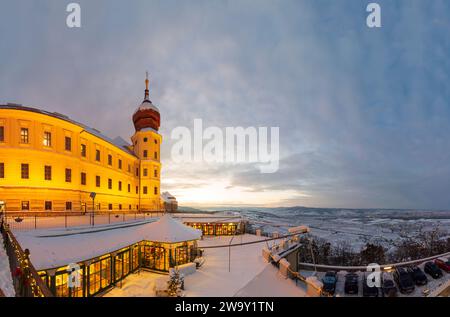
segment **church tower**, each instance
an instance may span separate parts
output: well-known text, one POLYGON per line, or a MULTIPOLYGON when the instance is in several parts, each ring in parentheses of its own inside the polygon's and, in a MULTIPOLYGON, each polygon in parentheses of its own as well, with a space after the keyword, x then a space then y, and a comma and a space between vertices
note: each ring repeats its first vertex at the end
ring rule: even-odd
POLYGON ((160 116, 159 109, 149 100, 149 81, 147 72, 145 83, 146 87, 144 100, 135 112, 132 117, 135 129, 135 133, 131 139, 133 143, 133 150, 138 159, 138 165, 135 172, 139 179, 139 199, 140 203, 139 210, 144 211, 150 211, 161 210, 160 193, 160 173, 161 169, 160 154, 160 146, 162 141, 162 137, 158 132, 160 125, 160 116))

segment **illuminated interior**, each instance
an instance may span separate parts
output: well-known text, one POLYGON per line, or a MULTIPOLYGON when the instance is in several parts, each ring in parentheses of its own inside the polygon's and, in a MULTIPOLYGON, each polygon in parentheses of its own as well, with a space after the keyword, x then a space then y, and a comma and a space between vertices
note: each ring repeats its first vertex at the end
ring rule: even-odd
POLYGON ((40 271, 39 274, 52 292, 58 297, 88 297, 95 296, 114 286, 130 274, 139 269, 144 269, 163 273, 168 272, 170 268, 192 262, 198 255, 198 249, 196 240, 176 243, 163 243, 144 241, 105 255, 78 263, 80 267, 78 271, 80 275, 80 283, 78 287, 69 287, 68 282, 70 278, 67 265, 56 269, 49 269, 40 271))

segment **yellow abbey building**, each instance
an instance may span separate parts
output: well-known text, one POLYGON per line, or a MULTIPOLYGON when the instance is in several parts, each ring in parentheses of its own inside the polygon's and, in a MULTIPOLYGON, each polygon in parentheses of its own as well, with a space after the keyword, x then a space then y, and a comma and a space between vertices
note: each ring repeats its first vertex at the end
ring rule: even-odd
POLYGON ((135 134, 131 137, 132 145, 119 138, 112 140, 97 131, 60 114, 14 104, 0 105, 0 202, 7 211, 75 211, 104 211, 152 211, 161 209, 160 190, 160 149, 162 137, 158 132, 160 125, 160 112, 149 99, 148 77, 146 79, 145 99, 133 115, 135 134), (94 202, 90 196, 92 192, 96 193, 94 202))

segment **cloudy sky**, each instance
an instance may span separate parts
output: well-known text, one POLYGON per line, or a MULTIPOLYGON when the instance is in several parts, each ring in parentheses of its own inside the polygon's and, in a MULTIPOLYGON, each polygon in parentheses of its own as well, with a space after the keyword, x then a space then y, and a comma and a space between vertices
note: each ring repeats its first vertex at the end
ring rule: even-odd
POLYGON ((160 108, 162 120, 161 134, 164 138, 162 188, 175 194, 183 205, 198 206, 249 205, 280 206, 299 205, 325 207, 450 209, 450 2, 446 0, 429 0, 377 1, 382 7, 382 29, 369 29, 366 25, 366 6, 370 1, 326 0, 154 1, 80 0, 82 24, 80 29, 66 28, 66 5, 71 1, 53 0, 0 0, 0 102, 14 102, 60 112, 100 130, 110 137, 121 136, 128 141, 134 130, 130 116, 143 99, 144 75, 147 69, 151 77, 150 99, 160 108), (204 126, 280 127, 280 168, 276 174, 261 174, 254 164, 173 163, 171 159, 171 131, 178 126, 192 127, 194 118, 202 118, 204 126))

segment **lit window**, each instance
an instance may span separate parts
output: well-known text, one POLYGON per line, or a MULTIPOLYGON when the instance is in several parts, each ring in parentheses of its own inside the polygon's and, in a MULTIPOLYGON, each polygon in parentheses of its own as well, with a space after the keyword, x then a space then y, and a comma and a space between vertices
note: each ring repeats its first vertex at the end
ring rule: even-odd
POLYGON ((81 155, 82 157, 86 157, 86 151, 87 149, 85 144, 81 144, 81 155))
POLYGON ((22 211, 29 211, 30 209, 29 201, 22 201, 21 204, 22 211))
POLYGON ((29 142, 29 133, 28 128, 21 128, 21 143, 26 144, 30 143, 29 142))
POLYGON ((29 177, 29 164, 21 164, 21 178, 24 179, 28 179, 29 177))
POLYGON ((45 132, 44 133, 43 145, 47 147, 51 147, 51 143, 52 141, 51 137, 51 133, 47 131, 45 132))

